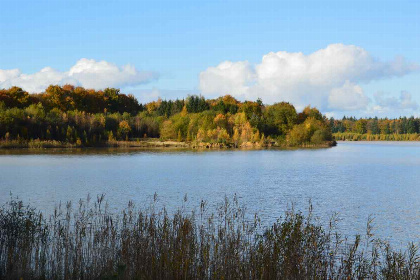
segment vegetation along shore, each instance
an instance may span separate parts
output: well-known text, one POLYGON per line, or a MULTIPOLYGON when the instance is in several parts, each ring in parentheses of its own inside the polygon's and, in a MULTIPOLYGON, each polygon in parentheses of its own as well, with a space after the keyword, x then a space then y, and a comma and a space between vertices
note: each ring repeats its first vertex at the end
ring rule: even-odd
POLYGON ((194 95, 181 100, 159 100, 141 105, 133 96, 120 93, 119 89, 109 88, 102 91, 97 91, 66 85, 62 86, 50 86, 41 94, 29 94, 18 87, 14 87, 0 91, 0 125, 1 147, 7 148, 20 147, 32 148, 45 147, 66 147, 117 146, 124 141, 134 141, 133 145, 142 145, 151 141, 139 141, 143 139, 156 139, 187 144, 191 147, 270 147, 329 146, 334 144, 328 119, 315 108, 306 107, 302 112, 298 113, 292 104, 284 102, 276 103, 272 105, 264 105, 261 100, 241 102, 228 95, 215 99, 207 99, 194 95))
POLYGON ((329 147, 335 145, 335 140, 357 140, 416 141, 420 140, 420 119, 416 118, 383 119, 373 118, 366 119, 344 118, 342 120, 328 119, 316 108, 307 107, 301 112, 297 112, 292 104, 285 102, 266 105, 260 100, 241 102, 229 95, 213 99, 206 99, 201 96, 193 95, 181 100, 158 100, 141 105, 134 96, 121 93, 118 89, 110 88, 98 91, 69 85, 61 86, 51 85, 43 93, 30 94, 18 87, 0 90, 0 148, 28 148, 33 149, 48 148, 120 147, 164 148, 168 147, 197 148, 257 148, 278 147, 282 148, 297 147, 329 147))
POLYGON ((406 117, 401 117, 397 119, 379 118, 365 118, 357 119, 353 117, 344 117, 340 120, 330 119, 330 124, 335 140, 356 141, 420 141, 420 119, 413 117, 408 118, 406 117))
POLYGON ((414 242, 404 251, 393 250, 388 244, 374 237, 371 220, 367 221, 366 233, 348 239, 336 230, 336 217, 331 218, 329 225, 323 226, 316 222, 310 206, 308 215, 292 211, 286 211, 284 216, 271 225, 263 225, 256 214, 250 221, 236 198, 223 200, 214 213, 209 211, 207 204, 203 200, 196 212, 187 213, 181 210, 169 213, 164 209, 156 209, 155 204, 145 209, 137 209, 131 202, 119 215, 110 213, 102 195, 94 201, 81 201, 75 205, 69 203, 57 207, 52 215, 46 216, 19 201, 12 200, 0 209, 0 278, 5 279, 420 279, 420 269, 418 249, 414 242))

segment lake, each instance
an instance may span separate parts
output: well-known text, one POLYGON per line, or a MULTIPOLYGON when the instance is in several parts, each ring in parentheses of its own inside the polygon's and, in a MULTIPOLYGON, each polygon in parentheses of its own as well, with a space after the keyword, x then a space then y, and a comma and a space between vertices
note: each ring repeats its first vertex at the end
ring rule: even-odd
POLYGON ((347 234, 364 233, 369 215, 374 217, 375 235, 388 240, 397 247, 404 246, 410 241, 419 242, 420 235, 420 142, 339 142, 338 146, 326 149, 288 150, 268 150, 162 151, 96 149, 57 151, 0 151, 0 203, 3 204, 10 199, 10 193, 46 212, 51 212, 56 203, 70 201, 76 202, 90 194, 94 196, 104 193, 112 211, 120 210, 131 200, 139 206, 151 203, 154 193, 158 193, 158 204, 174 210, 184 204, 187 210, 198 208, 201 199, 206 200, 211 208, 223 201, 224 197, 232 198, 235 193, 250 214, 258 212, 264 223, 272 222, 293 204, 294 208, 305 212, 311 199, 316 215, 325 223, 334 212, 340 213, 339 228, 347 234), (184 203, 183 199, 186 194, 189 200, 184 203))

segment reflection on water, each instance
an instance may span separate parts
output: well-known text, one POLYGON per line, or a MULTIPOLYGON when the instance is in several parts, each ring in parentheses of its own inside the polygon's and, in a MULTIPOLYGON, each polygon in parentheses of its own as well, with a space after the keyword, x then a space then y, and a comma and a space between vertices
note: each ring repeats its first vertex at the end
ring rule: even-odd
POLYGON ((87 196, 105 193, 110 205, 116 210, 123 208, 130 199, 138 205, 149 203, 154 193, 158 193, 160 204, 172 209, 181 206, 184 195, 188 195, 187 209, 197 207, 201 199, 207 200, 211 208, 222 201, 225 195, 232 197, 235 193, 250 213, 258 212, 265 222, 271 222, 283 213, 292 202, 296 209, 306 210, 310 198, 317 214, 325 221, 336 211, 341 217, 340 227, 348 234, 365 231, 367 218, 371 213, 375 218, 376 235, 386 237, 395 244, 403 244, 420 239, 420 143, 410 142, 340 142, 337 147, 317 150, 195 151, 181 150, 99 149, 71 150, 18 151, 0 151, 0 203, 7 201, 10 193, 45 211, 51 211, 59 201, 76 201, 87 196))

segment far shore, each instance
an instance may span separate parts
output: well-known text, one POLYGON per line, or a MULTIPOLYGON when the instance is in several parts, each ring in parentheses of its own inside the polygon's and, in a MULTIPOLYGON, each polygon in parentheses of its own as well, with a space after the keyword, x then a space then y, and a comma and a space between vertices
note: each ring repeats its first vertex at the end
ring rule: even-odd
POLYGON ((420 134, 416 133, 398 134, 380 134, 362 133, 364 134, 358 133, 333 133, 333 136, 336 141, 420 141, 420 134))
POLYGON ((140 140, 118 141, 109 141, 93 146, 84 146, 65 142, 53 141, 31 140, 33 141, 0 141, 0 150, 17 150, 24 149, 31 150, 54 149, 79 149, 106 148, 129 149, 137 148, 142 149, 177 149, 200 150, 204 150, 209 149, 213 150, 218 149, 241 150, 253 150, 274 148, 277 149, 294 149, 317 148, 326 148, 336 146, 336 141, 330 141, 317 144, 308 143, 297 146, 290 146, 283 144, 279 144, 275 141, 263 143, 257 142, 244 142, 237 145, 233 143, 221 143, 199 142, 190 142, 169 140, 153 139, 142 139, 140 140))
POLYGON ((155 138, 141 139, 136 139, 125 141, 108 141, 92 146, 77 145, 72 143, 49 140, 42 140, 20 141, 15 140, 7 141, 4 140, 0 141, 0 150, 51 150, 55 149, 60 150, 77 150, 104 149, 129 150, 130 149, 155 150, 252 150, 275 149, 293 150, 300 149, 319 149, 332 147, 341 142, 415 142, 420 141, 420 138, 399 138, 397 141, 392 138, 376 137, 336 137, 337 141, 329 141, 317 144, 309 143, 305 143, 298 146, 290 146, 286 144, 273 141, 268 141, 264 143, 258 142, 244 142, 237 145, 233 143, 190 142, 171 140, 164 140, 155 138))

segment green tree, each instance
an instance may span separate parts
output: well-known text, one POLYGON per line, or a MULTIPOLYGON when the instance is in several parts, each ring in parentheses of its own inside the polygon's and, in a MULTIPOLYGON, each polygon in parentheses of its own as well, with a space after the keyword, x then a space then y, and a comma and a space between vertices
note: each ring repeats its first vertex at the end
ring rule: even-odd
POLYGON ((264 133, 268 135, 286 135, 292 127, 296 124, 297 120, 297 113, 293 105, 289 103, 285 102, 281 102, 267 107, 264 113, 265 121, 266 124, 264 128, 264 133))
POLYGON ((354 126, 354 132, 361 134, 363 134, 367 132, 367 121, 365 119, 361 119, 357 121, 356 122, 354 126))

